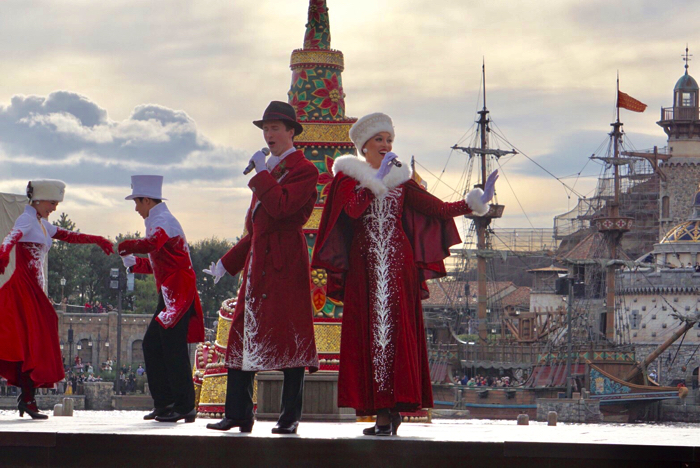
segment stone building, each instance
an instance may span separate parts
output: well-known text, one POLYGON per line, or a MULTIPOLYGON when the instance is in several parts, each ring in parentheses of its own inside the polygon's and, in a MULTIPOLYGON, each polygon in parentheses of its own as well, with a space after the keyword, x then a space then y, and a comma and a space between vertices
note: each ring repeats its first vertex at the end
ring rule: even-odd
MULTIPOLYGON (((648 355, 683 325, 673 314, 686 316, 700 313, 700 271, 696 271, 700 253, 700 190, 691 200, 688 219, 672 227, 652 251, 653 267, 623 270, 619 275, 620 304, 628 323, 623 324, 628 332, 631 343, 636 344, 637 358, 641 359, 648 355)), ((680 340, 665 351, 657 361, 654 369, 665 384, 684 379, 689 384, 697 381, 700 358, 697 353, 700 342, 700 328, 697 326, 686 333, 681 344, 680 340)))
MULTIPOLYGON (((661 118, 657 123, 668 136, 668 151, 670 158, 658 164, 661 175, 659 194, 659 241, 647 258, 654 264, 654 268, 630 270, 625 268, 619 275, 620 305, 625 329, 637 352, 637 359, 643 359, 681 327, 681 322, 671 314, 691 315, 700 311, 700 273, 694 269, 700 261, 700 192, 697 192, 700 181, 700 90, 696 81, 688 72, 688 56, 686 55, 685 72, 674 86, 672 107, 661 108, 661 118)), ((697 349, 700 342, 700 329, 696 326, 670 347, 649 367, 657 373, 661 383, 669 384, 684 379, 689 385, 697 386, 699 360, 697 349)))
MULTIPOLYGON (((79 356, 84 364, 90 362, 97 371, 99 364, 111 359, 116 363, 117 353, 117 332, 118 316, 117 312, 99 313, 66 313, 57 311, 59 326, 59 340, 63 355, 64 363, 74 362, 75 357, 79 356)), ((144 363, 142 347, 142 340, 152 316, 148 314, 122 314, 121 347, 121 360, 122 364, 137 366, 144 363)))
POLYGON ((696 191, 700 180, 700 141, 699 88, 695 79, 688 74, 688 64, 686 56, 685 74, 676 82, 673 93, 673 106, 661 109, 661 120, 657 122, 668 136, 668 150, 671 157, 659 165, 665 177, 661 182, 660 190, 659 211, 660 215, 659 238, 661 238, 674 226, 685 221, 689 215, 688 196, 696 191))

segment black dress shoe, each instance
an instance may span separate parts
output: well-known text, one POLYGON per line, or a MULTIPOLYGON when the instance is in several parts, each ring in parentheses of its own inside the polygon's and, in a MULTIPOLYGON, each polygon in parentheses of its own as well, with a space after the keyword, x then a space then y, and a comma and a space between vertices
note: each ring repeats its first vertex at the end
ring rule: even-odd
POLYGON ((278 422, 271 432, 274 434, 296 434, 298 429, 299 421, 295 421, 287 423, 288 422, 279 422, 278 422))
POLYGON ((392 435, 392 423, 384 426, 377 425, 367 428, 363 430, 363 435, 378 436, 388 436, 392 435))
POLYGON ((193 423, 196 418, 196 410, 192 409, 189 413, 183 414, 173 411, 165 415, 160 415, 155 417, 156 421, 163 422, 176 422, 182 419, 184 419, 186 423, 193 423))
POLYGON ((242 420, 230 419, 225 417, 217 423, 210 423, 205 426, 209 429, 224 431, 227 431, 235 427, 239 427, 240 432, 244 433, 248 433, 252 432, 252 428, 254 424, 254 419, 246 420, 242 420))
POLYGON ((149 413, 142 418, 145 420, 152 420, 156 419, 157 416, 163 416, 168 414, 172 411, 173 407, 173 405, 172 404, 162 408, 155 408, 149 413))

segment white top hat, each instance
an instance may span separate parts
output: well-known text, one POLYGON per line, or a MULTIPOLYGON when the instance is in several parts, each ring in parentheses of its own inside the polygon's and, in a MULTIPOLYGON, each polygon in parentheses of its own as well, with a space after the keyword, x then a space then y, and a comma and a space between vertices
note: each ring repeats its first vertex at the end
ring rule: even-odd
POLYGON ((58 180, 44 179, 30 180, 27 187, 27 196, 33 201, 56 201, 61 202, 64 198, 66 184, 62 181, 58 180))
POLYGON ((145 197, 153 199, 166 200, 166 199, 162 197, 162 192, 163 176, 157 175, 133 175, 131 178, 131 182, 132 194, 124 198, 127 200, 132 200, 139 197, 145 197))
POLYGON ((393 139, 395 135, 392 120, 388 115, 381 113, 372 113, 360 118, 351 128, 349 132, 350 138, 358 151, 361 151, 366 142, 371 138, 381 132, 388 132, 393 139))

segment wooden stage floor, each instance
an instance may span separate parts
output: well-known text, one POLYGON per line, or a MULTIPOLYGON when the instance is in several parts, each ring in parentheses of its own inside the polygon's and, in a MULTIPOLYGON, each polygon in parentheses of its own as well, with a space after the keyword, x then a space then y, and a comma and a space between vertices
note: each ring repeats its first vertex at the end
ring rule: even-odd
POLYGON ((1 410, 0 415, 0 467, 19 466, 132 466, 139 467, 184 466, 188 467, 267 466, 339 467, 343 466, 460 467, 580 467, 593 468, 616 467, 700 467, 700 425, 609 424, 591 425, 560 423, 554 427, 532 421, 529 426, 517 426, 515 421, 491 420, 437 420, 432 423, 404 423, 400 428, 398 437, 368 437, 360 434, 369 423, 339 423, 301 422, 298 435, 284 436, 270 434, 274 422, 258 421, 251 434, 240 434, 236 429, 226 432, 207 430, 204 425, 213 420, 199 419, 193 424, 142 421, 143 412, 116 412, 76 411, 74 417, 51 417, 45 421, 33 421, 27 417, 19 418, 17 411, 1 410))

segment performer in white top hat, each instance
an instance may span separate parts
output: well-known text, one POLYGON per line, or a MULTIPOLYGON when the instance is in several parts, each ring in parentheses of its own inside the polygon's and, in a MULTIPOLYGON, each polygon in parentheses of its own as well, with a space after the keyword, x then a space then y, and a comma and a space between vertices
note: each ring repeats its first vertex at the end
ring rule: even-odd
POLYGON ((125 199, 135 201, 135 209, 145 221, 146 235, 145 239, 125 240, 118 245, 118 251, 126 268, 135 273, 154 274, 159 296, 158 307, 143 339, 143 348, 148 380, 155 407, 144 419, 165 422, 175 422, 183 418, 186 422, 193 422, 196 416, 194 388, 187 344, 204 341, 203 314, 196 286, 196 276, 193 269, 185 234, 180 224, 163 202, 162 189, 163 177, 158 175, 133 175, 132 179, 132 194, 125 199), (148 258, 136 256, 132 254, 147 254, 148 258))
POLYGON ((54 384, 65 377, 58 335, 58 323, 55 311, 45 292, 44 261, 54 239, 81 244, 96 244, 108 255, 114 252, 112 244, 107 238, 68 231, 48 222, 49 216, 64 198, 65 183, 58 180, 31 180, 26 188, 29 202, 0 247, 0 274, 4 273, 9 263, 11 251, 15 252, 16 265, 11 277, 0 289, 0 375, 6 378, 9 384, 22 388, 18 402, 20 417, 26 412, 34 419, 47 419, 46 415, 39 412, 34 396, 36 388, 52 388, 54 384))

